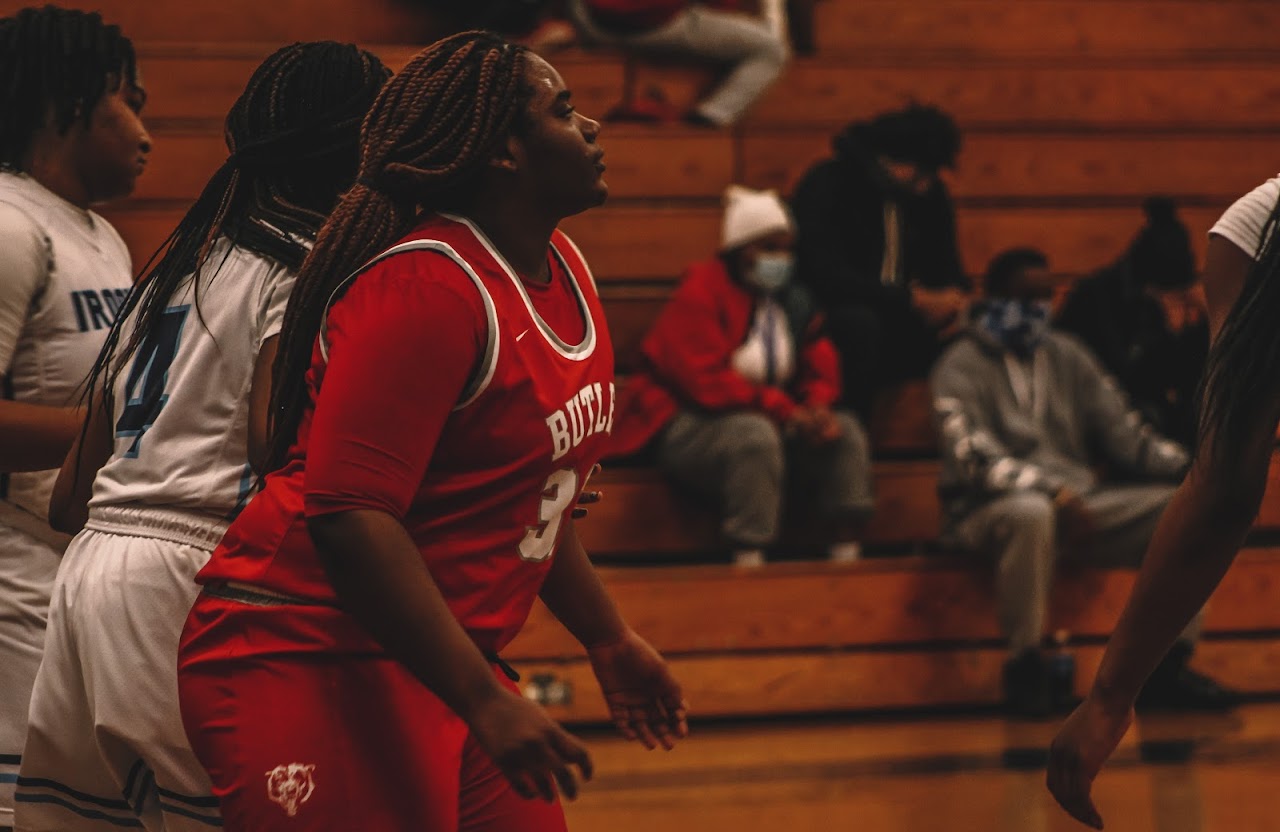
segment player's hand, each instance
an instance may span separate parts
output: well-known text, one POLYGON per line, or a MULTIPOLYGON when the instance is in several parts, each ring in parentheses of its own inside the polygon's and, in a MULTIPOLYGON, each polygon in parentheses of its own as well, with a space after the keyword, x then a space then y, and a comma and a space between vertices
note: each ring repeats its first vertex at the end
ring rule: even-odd
POLYGON ((1092 784, 1105 762, 1112 754, 1131 724, 1133 716, 1132 706, 1109 707, 1091 693, 1069 717, 1051 744, 1046 781, 1050 791, 1059 804, 1075 819, 1098 830, 1103 829, 1103 821, 1091 797, 1092 784))
POLYGON ((538 705, 504 690, 476 710, 468 724, 480 746, 490 757, 518 794, 527 799, 538 797, 549 802, 554 801, 557 789, 569 800, 576 798, 579 784, 571 767, 577 766, 583 781, 590 780, 594 770, 585 746, 561 727, 538 705))
POLYGON ((677 740, 688 736, 687 707, 680 686, 673 677, 665 661, 657 651, 635 632, 629 630, 618 642, 588 648, 588 655, 610 712, 611 719, 622 735, 630 740, 637 740, 651 750, 660 745, 670 751, 677 740))
POLYGON ((583 489, 580 493, 577 501, 577 505, 572 511, 570 516, 574 519, 580 519, 588 515, 588 511, 587 506, 591 505, 600 501, 602 497, 602 492, 585 490, 591 478, 601 470, 601 466, 598 462, 592 468, 583 483, 583 489))

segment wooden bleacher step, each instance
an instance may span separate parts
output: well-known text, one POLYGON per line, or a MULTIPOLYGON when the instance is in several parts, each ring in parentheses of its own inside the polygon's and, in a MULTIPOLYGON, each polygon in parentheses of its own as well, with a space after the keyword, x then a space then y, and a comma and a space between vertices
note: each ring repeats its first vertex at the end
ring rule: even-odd
MULTIPOLYGON (((601 570, 603 578, 630 623, 670 659, 699 715, 723 716, 993 704, 999 700, 999 672, 1006 655, 997 629, 989 570, 971 560, 916 558, 839 567, 822 564, 772 564, 752 573, 726 567, 679 567, 601 570)), ((1255 693, 1280 691, 1280 550, 1253 550, 1242 554, 1211 603, 1197 664, 1233 686, 1255 693)), ((1077 683, 1082 689, 1092 677, 1101 651, 1099 644, 1110 632, 1136 577, 1131 569, 1064 569, 1055 588, 1049 629, 1066 629, 1087 645, 1073 649, 1079 660, 1077 683)), ((573 722, 598 722, 604 715, 581 649, 545 609, 537 606, 522 634, 503 653, 527 679, 545 673, 568 683, 577 695, 570 705, 553 709, 558 717, 573 722)))
MULTIPOLYGON (((1225 54, 1274 55, 1278 49, 1271 34, 1280 24, 1280 10, 1268 0, 1219 0, 1209 3, 1162 0, 1114 0, 1104 3, 1057 0, 1015 3, 1000 0, 827 0, 816 7, 817 41, 821 53, 846 55, 928 53, 975 57, 1024 58, 1030 56, 1207 59, 1225 54)), ((390 0, 366 0, 355 14, 348 0, 278 0, 268 4, 237 0, 216 4, 166 5, 161 15, 154 6, 127 0, 98 0, 70 5, 97 9, 137 41, 186 40, 194 32, 210 43, 260 42, 264 45, 314 39, 334 39, 370 43, 425 44, 441 32, 431 13, 420 5, 390 0)), ((21 6, 17 0, 9 0, 0 10, 7 15, 21 6)))

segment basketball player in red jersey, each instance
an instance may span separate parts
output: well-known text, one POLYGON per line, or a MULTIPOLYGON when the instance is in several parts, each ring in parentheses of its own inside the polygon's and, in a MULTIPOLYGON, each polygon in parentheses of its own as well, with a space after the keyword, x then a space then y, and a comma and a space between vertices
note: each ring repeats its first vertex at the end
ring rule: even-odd
POLYGON ((556 792, 572 797, 592 766, 582 745, 516 692, 498 658, 539 596, 586 648, 616 724, 626 736, 668 748, 687 733, 683 697, 661 657, 623 622, 592 569, 568 515, 613 426, 613 358, 605 320, 586 261, 556 226, 563 218, 600 204, 606 196, 597 123, 576 112, 560 75, 541 58, 485 33, 463 33, 428 47, 383 89, 364 123, 358 183, 340 200, 300 273, 284 321, 273 384, 273 445, 264 490, 239 516, 197 580, 205 586, 188 619, 178 660, 184 721, 197 756, 210 773, 228 831, 298 830, 552 832, 566 828, 556 792))

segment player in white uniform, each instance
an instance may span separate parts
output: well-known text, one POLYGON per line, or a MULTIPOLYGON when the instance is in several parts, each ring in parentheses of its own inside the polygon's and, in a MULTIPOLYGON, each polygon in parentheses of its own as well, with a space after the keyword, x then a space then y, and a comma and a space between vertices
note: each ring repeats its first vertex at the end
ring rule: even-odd
POLYGON ((78 388, 95 359, 132 281, 130 255, 116 231, 89 207, 130 194, 151 146, 139 116, 145 97, 137 78, 134 49, 117 27, 104 24, 99 15, 48 7, 22 10, 0 21, 0 260, 0 704, 0 829, 12 826, 13 795, 26 729, 29 697, 44 643, 46 611, 65 536, 54 534, 46 520, 50 489, 81 422, 78 388))
POLYGON ((390 73, 375 56, 349 45, 326 42, 285 46, 260 65, 228 115, 225 133, 231 153, 172 236, 170 247, 123 308, 89 381, 89 418, 56 483, 49 515, 56 528, 79 533, 68 548, 53 592, 45 654, 36 682, 17 793, 17 829, 30 832, 126 828, 200 830, 222 827, 207 776, 188 747, 178 702, 176 670, 178 638, 198 588, 192 579, 255 488, 253 464, 265 449, 272 359, 294 276, 328 211, 355 177, 359 125, 390 73))

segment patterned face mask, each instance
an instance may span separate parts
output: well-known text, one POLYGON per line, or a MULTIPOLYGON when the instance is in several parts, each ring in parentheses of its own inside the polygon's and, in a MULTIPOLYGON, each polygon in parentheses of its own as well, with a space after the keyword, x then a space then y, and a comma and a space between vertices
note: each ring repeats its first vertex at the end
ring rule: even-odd
POLYGON ((1030 357, 1048 332, 1051 303, 1046 300, 1029 301, 1006 299, 988 299, 978 309, 977 322, 991 337, 1012 352, 1024 358, 1030 357))

